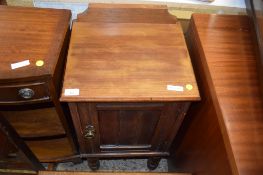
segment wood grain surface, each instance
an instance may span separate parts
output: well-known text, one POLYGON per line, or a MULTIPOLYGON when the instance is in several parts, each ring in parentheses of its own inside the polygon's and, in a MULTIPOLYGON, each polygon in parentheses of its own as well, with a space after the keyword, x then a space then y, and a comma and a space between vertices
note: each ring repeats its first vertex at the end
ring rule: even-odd
POLYGON ((35 76, 42 76, 54 73, 59 56, 68 27, 68 23, 70 18, 70 11, 66 10, 61 10, 43 9, 19 7, 0 6, 0 56, 1 63, 0 68, 0 79, 4 80, 7 79, 16 79, 35 76), (25 60, 29 60, 31 65, 15 69, 11 69, 11 64, 23 61, 25 60), (39 67, 35 65, 37 60, 44 60, 44 65, 39 67))
POLYGON ((260 82, 259 81, 261 88, 261 94, 263 98, 263 17, 262 13, 263 9, 263 3, 262 1, 246 0, 246 6, 248 14, 249 15, 252 22, 251 22, 254 26, 255 33, 254 31, 254 38, 256 42, 257 47, 254 49, 256 49, 257 57, 257 65, 260 82))
POLYGON ((198 83, 207 88, 202 90, 207 97, 210 101, 206 108, 200 107, 192 116, 195 120, 187 132, 185 137, 175 156, 176 162, 184 161, 185 164, 178 165, 178 169, 184 170, 191 169, 191 172, 202 175, 205 174, 218 174, 223 171, 221 174, 260 175, 263 171, 263 100, 260 95, 260 89, 258 83, 258 77, 256 67, 255 43, 253 41, 252 33, 247 16, 208 15, 194 14, 191 23, 190 39, 193 49, 197 56, 192 58, 196 73, 203 77, 198 78, 198 83), (203 132, 203 136, 198 137, 199 129, 202 131, 208 130, 208 132, 203 132), (196 121, 202 122, 200 128, 193 126, 195 124, 199 125, 196 121), (212 104, 212 110, 206 112, 212 104), (227 164, 229 164, 231 171, 228 170, 227 164), (202 139, 206 143, 201 143, 202 139), (224 159, 225 164, 221 164, 224 159), (209 140, 204 139, 212 137, 209 140), (206 126, 207 129, 201 128, 206 126), (191 155, 187 154, 191 151, 191 155), (217 131, 219 126, 219 132, 217 131), (202 115, 197 114, 202 113, 202 115))
POLYGON ((173 24, 177 22, 177 20, 175 16, 171 15, 168 11, 167 6, 163 5, 140 4, 116 4, 90 3, 88 9, 83 13, 78 15, 77 21, 82 22, 102 23, 106 22, 117 23, 127 23, 125 22, 134 23, 152 23, 169 24, 173 24))
POLYGON ((61 100, 69 102, 76 101, 162 101, 199 100, 199 93, 188 52, 186 46, 182 31, 179 23, 173 24, 110 23, 93 23, 75 22, 73 28, 66 69, 61 100), (71 89, 78 88, 81 93, 77 96, 66 96, 64 93, 65 89, 71 89), (183 92, 167 90, 167 85, 183 86, 184 90, 183 92), (193 90, 188 90, 184 87, 188 84, 192 84, 193 90))

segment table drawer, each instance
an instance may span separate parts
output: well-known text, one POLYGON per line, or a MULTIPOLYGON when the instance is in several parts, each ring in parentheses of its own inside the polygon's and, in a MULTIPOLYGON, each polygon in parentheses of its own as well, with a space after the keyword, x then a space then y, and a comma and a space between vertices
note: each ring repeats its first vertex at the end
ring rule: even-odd
POLYGON ((45 101, 50 99, 50 96, 48 84, 47 82, 35 82, 37 83, 19 84, 15 85, 11 85, 1 86, 0 89, 0 104, 4 104, 19 103, 23 103, 39 101, 45 101))

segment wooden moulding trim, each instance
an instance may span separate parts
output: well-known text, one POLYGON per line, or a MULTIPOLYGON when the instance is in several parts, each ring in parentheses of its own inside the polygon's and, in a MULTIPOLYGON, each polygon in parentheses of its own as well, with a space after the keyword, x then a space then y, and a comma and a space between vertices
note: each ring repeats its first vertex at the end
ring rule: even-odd
POLYGON ((37 172, 36 171, 24 170, 20 170, 6 169, 0 169, 0 173, 7 173, 7 174, 11 173, 15 173, 28 174, 36 174, 37 172))
POLYGON ((120 149, 124 150, 131 149, 129 150, 133 149, 131 150, 138 149, 150 149, 151 147, 151 145, 122 145, 118 146, 114 145, 100 145, 100 149, 103 150, 107 151, 108 150, 120 150, 120 149))
POLYGON ((77 159, 84 158, 106 158, 110 157, 115 158, 119 158, 124 156, 127 157, 162 157, 166 157, 170 155, 168 152, 144 152, 146 151, 132 153, 132 152, 130 153, 126 151, 127 152, 119 152, 113 153, 115 152, 105 153, 101 153, 83 154, 68 156, 66 156, 62 158, 54 158, 51 160, 45 159, 47 160, 42 160, 42 162, 60 162, 73 161, 77 159))
POLYGON ((80 154, 76 155, 66 156, 62 158, 54 158, 51 160, 42 160, 42 162, 60 162, 73 161, 77 159, 84 158, 109 158, 107 157, 115 158, 119 158, 124 156, 127 157, 166 157, 170 155, 168 152, 144 152, 146 151, 138 152, 132 152, 124 151, 122 152, 116 152, 100 153, 84 154, 80 154))
POLYGON ((3 105, 10 105, 14 104, 12 105, 25 104, 29 104, 37 102, 44 102, 42 103, 46 102, 50 102, 51 101, 50 97, 46 96, 48 97, 39 98, 39 99, 28 100, 14 101, 0 101, 0 104, 3 105))
POLYGON ((100 110, 118 109, 134 110, 142 109, 145 110, 162 110, 164 106, 164 104, 162 103, 149 103, 145 104, 135 103, 124 103, 126 104, 120 103, 112 103, 114 104, 106 103, 98 103, 96 106, 97 109, 100 110))
MULTIPOLYGON (((171 23, 175 23, 177 22, 177 18, 173 15, 168 12, 168 8, 167 5, 149 4, 128 4, 130 3, 125 4, 105 3, 90 3, 89 6, 88 10, 87 8, 83 13, 78 14, 77 19, 78 17, 77 21, 81 22, 83 20, 79 20, 79 18, 88 17, 90 13, 93 13, 93 9, 95 11, 99 11, 103 9, 105 10, 103 11, 114 10, 127 10, 125 9, 133 10, 131 9, 138 10, 155 10, 155 13, 160 13, 161 15, 165 15, 165 18, 170 18, 170 20, 174 20, 175 21, 171 23)), ((116 20, 119 22, 121 21, 116 20)), ((121 15, 123 15, 122 13, 121 15)))
POLYGON ((169 153, 167 152, 144 152, 146 151, 138 152, 129 152, 125 151, 123 152, 117 152, 101 153, 84 154, 79 155, 82 157, 80 158, 108 158, 106 157, 116 158, 125 156, 126 157, 157 157, 164 157, 169 156, 169 153))
POLYGON ((78 96, 78 97, 63 96, 63 93, 62 96, 60 99, 61 102, 128 102, 157 102, 184 102, 195 101, 199 101, 201 100, 201 96, 185 97, 180 96, 176 97, 147 97, 138 99, 138 97, 117 98, 114 97, 110 98, 90 98, 78 96))

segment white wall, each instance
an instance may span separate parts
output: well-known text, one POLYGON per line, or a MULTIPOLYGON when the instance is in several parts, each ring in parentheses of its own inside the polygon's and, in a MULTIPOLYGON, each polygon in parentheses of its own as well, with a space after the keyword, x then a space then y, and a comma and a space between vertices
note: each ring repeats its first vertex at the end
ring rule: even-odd
POLYGON ((202 2, 202 0, 141 0, 143 1, 147 1, 164 2, 172 2, 181 3, 198 4, 202 4, 218 6, 224 6, 233 7, 246 8, 245 4, 245 0, 216 0, 213 2, 202 2))

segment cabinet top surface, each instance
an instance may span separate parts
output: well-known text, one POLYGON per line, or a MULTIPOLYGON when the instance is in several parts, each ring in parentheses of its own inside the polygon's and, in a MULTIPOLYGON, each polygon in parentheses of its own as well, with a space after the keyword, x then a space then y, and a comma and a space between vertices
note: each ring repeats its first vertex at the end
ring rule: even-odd
POLYGON ((220 124, 224 138, 231 148, 227 146, 233 153, 236 167, 240 174, 262 174, 263 142, 263 138, 261 134, 263 131, 263 101, 260 95, 258 77, 256 67, 256 60, 255 45, 253 41, 253 31, 250 27, 249 18, 245 16, 215 15, 206 15, 194 14, 192 20, 192 34, 196 41, 195 45, 201 54, 199 69, 203 69, 206 74, 202 81, 206 80, 209 85, 209 90, 210 92, 218 114, 220 124))
POLYGON ((70 11, 65 10, 43 9, 20 7, 0 6, 0 58, 1 62, 0 67, 0 81, 47 75, 53 75, 65 37, 69 25, 70 17, 70 11))
POLYGON ((75 22, 73 27, 63 87, 61 100, 66 101, 162 101, 193 100, 199 100, 199 93, 189 56, 182 31, 179 23, 173 24, 125 23, 93 23, 75 22), (79 89, 79 95, 75 95, 65 94, 65 90, 71 89, 79 89))

